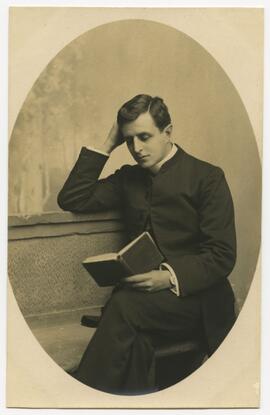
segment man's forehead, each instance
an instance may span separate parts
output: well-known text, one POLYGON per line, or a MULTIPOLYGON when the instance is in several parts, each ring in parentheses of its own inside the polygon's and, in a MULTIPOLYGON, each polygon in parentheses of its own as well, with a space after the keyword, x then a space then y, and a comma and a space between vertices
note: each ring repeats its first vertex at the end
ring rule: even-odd
POLYGON ((122 130, 122 131, 124 135, 128 135, 134 132, 138 133, 139 132, 153 131, 153 130, 157 129, 157 128, 151 115, 149 112, 145 112, 147 113, 140 114, 136 120, 130 122, 123 125, 122 130))

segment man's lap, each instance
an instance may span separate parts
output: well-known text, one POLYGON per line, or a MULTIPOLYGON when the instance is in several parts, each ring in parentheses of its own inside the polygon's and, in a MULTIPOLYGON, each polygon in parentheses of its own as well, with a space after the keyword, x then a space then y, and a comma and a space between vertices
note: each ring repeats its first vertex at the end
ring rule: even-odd
POLYGON ((174 337, 186 337, 195 335, 197 330, 201 328, 202 321, 201 314, 201 308, 199 299, 195 296, 183 297, 178 297, 169 289, 153 292, 140 291, 128 288, 119 288, 114 290, 105 307, 104 314, 114 315, 115 320, 114 323, 116 324, 117 319, 126 320, 137 331, 158 334, 162 334, 174 337))

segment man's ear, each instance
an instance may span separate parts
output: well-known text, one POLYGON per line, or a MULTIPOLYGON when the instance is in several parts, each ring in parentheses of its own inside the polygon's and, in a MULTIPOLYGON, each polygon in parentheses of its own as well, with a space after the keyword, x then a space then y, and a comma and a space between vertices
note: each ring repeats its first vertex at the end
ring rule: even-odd
POLYGON ((163 131, 166 135, 169 140, 171 137, 172 132, 173 128, 172 124, 168 124, 164 129, 163 131))

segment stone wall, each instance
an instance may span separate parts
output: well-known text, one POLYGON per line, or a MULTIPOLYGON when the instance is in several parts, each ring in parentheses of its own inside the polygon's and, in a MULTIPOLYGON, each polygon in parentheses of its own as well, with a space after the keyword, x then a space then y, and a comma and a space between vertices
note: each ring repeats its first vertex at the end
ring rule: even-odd
POLYGON ((98 287, 81 264, 82 260, 91 255, 117 250, 124 244, 124 235, 123 228, 119 214, 114 212, 109 212, 104 214, 86 215, 74 215, 70 213, 51 213, 38 216, 10 216, 9 221, 9 277, 19 306, 24 316, 38 315, 102 305, 108 296, 110 289, 98 287))

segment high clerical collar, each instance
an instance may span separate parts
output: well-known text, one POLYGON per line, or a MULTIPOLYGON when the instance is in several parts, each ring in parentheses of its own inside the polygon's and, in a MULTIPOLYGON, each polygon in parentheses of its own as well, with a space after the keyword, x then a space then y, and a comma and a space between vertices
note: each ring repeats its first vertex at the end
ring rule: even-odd
POLYGON ((159 171, 163 164, 169 160, 174 156, 178 149, 176 145, 173 143, 172 147, 170 151, 165 158, 164 158, 157 163, 148 170, 150 170, 152 174, 156 174, 159 171))

